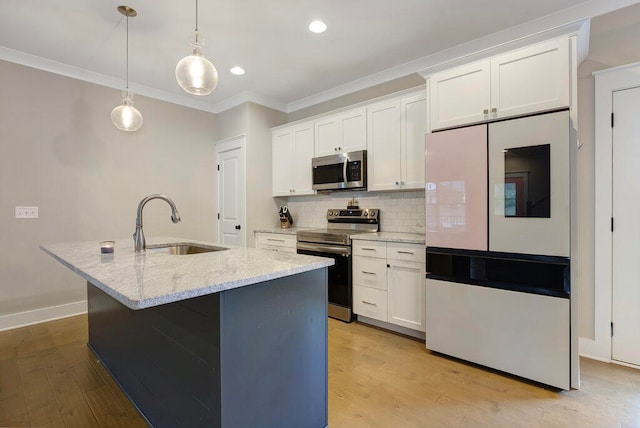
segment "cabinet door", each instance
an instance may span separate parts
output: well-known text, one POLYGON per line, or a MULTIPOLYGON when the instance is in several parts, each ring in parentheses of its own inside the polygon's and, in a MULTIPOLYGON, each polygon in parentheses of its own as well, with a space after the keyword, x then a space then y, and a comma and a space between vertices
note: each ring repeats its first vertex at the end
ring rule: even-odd
POLYGON ((293 170, 293 193, 296 195, 303 195, 314 194, 312 187, 312 168, 311 164, 314 153, 314 128, 313 123, 306 123, 293 129, 293 139, 294 161, 290 168, 293 170))
POLYGON ((425 331, 425 263, 418 263, 404 262, 389 260, 387 292, 388 300, 388 322, 423 332, 425 331))
POLYGON ((427 104, 426 95, 423 91, 423 93, 409 97, 403 98, 400 105, 401 115, 401 144, 400 149, 402 178, 401 179, 402 188, 407 189, 423 189, 425 182, 425 164, 424 160, 425 148, 425 135, 427 131, 427 104))
POLYGON ((340 143, 340 122, 338 116, 333 116, 331 117, 323 118, 315 121, 315 156, 322 156, 334 154, 340 150, 338 150, 340 143))
POLYGON ((426 246, 487 251, 488 240, 487 233, 487 127, 485 124, 428 134, 426 140, 426 189, 425 193, 426 213, 426 246))
POLYGON ((361 150, 365 150, 367 147, 367 143, 366 108, 361 108, 359 109, 350 110, 341 114, 339 118, 340 126, 340 137, 338 151, 345 152, 361 150))
POLYGON ((497 110, 494 116, 499 118, 569 106, 570 95, 569 68, 569 54, 568 39, 564 38, 543 43, 491 58, 491 108, 497 110))
POLYGON ((430 77, 430 113, 432 130, 483 121, 489 119, 490 99, 490 60, 484 60, 441 72, 430 77))
POLYGON ((367 186, 369 191, 399 189, 401 185, 401 163, 400 154, 401 132, 401 117, 400 102, 396 100, 377 104, 368 108, 368 140, 367 153, 368 181, 367 186))
POLYGON ((285 128, 274 132, 272 136, 272 196, 291 196, 293 188, 293 172, 292 165, 294 161, 294 155, 292 150, 293 146, 293 134, 291 128, 285 128))

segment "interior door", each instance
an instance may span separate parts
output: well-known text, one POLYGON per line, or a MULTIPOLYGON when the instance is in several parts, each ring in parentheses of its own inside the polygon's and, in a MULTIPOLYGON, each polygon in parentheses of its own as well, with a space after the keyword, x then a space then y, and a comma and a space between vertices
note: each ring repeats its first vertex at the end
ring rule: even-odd
POLYGON ((244 157, 245 137, 241 136, 217 144, 218 164, 218 242, 223 245, 236 246, 246 246, 245 200, 245 161, 244 157))
POLYGON ((612 256, 612 318, 613 326, 612 349, 612 359, 640 366, 640 265, 638 257, 640 253, 640 170, 640 123, 637 118, 640 107, 640 87, 613 92, 613 104, 614 120, 612 153, 613 157, 612 208, 614 222, 612 256))

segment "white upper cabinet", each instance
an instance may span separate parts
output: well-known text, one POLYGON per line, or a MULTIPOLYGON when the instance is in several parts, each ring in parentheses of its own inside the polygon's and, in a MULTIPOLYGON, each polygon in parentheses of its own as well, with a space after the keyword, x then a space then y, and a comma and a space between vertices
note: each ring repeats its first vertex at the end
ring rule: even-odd
POLYGON ((368 110, 368 119, 369 135, 367 153, 368 182, 367 186, 369 191, 382 190, 391 190, 400 188, 401 174, 401 155, 400 151, 401 137, 400 100, 392 100, 371 106, 368 110))
POLYGON ((430 79, 431 110, 430 114, 432 130, 515 116, 569 106, 570 98, 569 63, 569 39, 562 38, 541 43, 435 74, 430 79))
POLYGON ((366 108, 357 108, 359 109, 348 110, 337 115, 319 119, 315 121, 315 156, 323 156, 332 154, 366 149, 367 141, 366 108))
POLYGON ((401 99, 401 162, 403 189, 424 189, 425 183, 425 137, 427 130, 427 102, 425 90, 418 94, 401 99))
POLYGON ((432 130, 488 120, 491 100, 490 83, 490 60, 484 60, 448 70, 431 76, 430 81, 430 113, 432 130))
POLYGON ((368 140, 367 146, 368 154, 368 190, 372 191, 406 189, 422 189, 424 185, 424 139, 427 125, 426 98, 424 91, 420 93, 378 103, 367 108, 368 140))
POLYGON ((272 137, 273 190, 272 196, 288 196, 313 194, 311 160, 314 154, 314 130, 313 123, 309 122, 275 130, 272 137))
POLYGON ((570 99, 569 70, 569 52, 568 39, 558 39, 536 45, 492 58, 491 63, 491 108, 496 110, 497 118, 526 114, 532 112, 550 110, 555 108, 569 106, 570 99))

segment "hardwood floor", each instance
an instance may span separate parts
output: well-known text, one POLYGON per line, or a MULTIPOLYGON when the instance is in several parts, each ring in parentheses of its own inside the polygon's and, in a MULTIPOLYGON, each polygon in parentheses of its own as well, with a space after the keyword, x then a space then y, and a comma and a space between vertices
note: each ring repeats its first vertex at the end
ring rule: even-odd
MULTIPOLYGON (((582 387, 579 391, 559 392, 426 351, 423 343, 357 323, 347 324, 329 319, 329 427, 627 427, 640 427, 640 371, 582 359, 582 387)), ((87 316, 77 316, 0 333, 0 427, 143 427, 147 425, 87 347, 87 316)))

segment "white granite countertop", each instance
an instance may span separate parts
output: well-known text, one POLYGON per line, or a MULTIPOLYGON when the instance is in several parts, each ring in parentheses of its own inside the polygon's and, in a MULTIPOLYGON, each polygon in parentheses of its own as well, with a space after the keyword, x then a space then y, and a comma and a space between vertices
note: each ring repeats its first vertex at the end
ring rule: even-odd
POLYGON ((425 243, 425 236, 421 234, 411 233, 389 232, 378 232, 376 233, 365 233, 352 235, 350 239, 355 240, 378 241, 419 244, 424 245, 425 243))
POLYGON ((286 229, 278 228, 263 228, 261 229, 254 229, 254 233, 273 233, 277 234, 296 235, 297 231, 303 230, 307 230, 304 228, 290 228, 286 229))
MULTIPOLYGON (((334 265, 333 259, 248 248, 230 248, 222 251, 185 255, 176 255, 148 250, 144 253, 135 253, 132 238, 116 240, 114 254, 101 254, 99 241, 72 243, 46 244, 39 247, 73 271, 131 309, 141 309, 232 289, 322 268, 334 265)), ((212 243, 181 238, 160 237, 147 239, 147 246, 162 243, 199 243, 212 246, 218 246, 212 243)))

